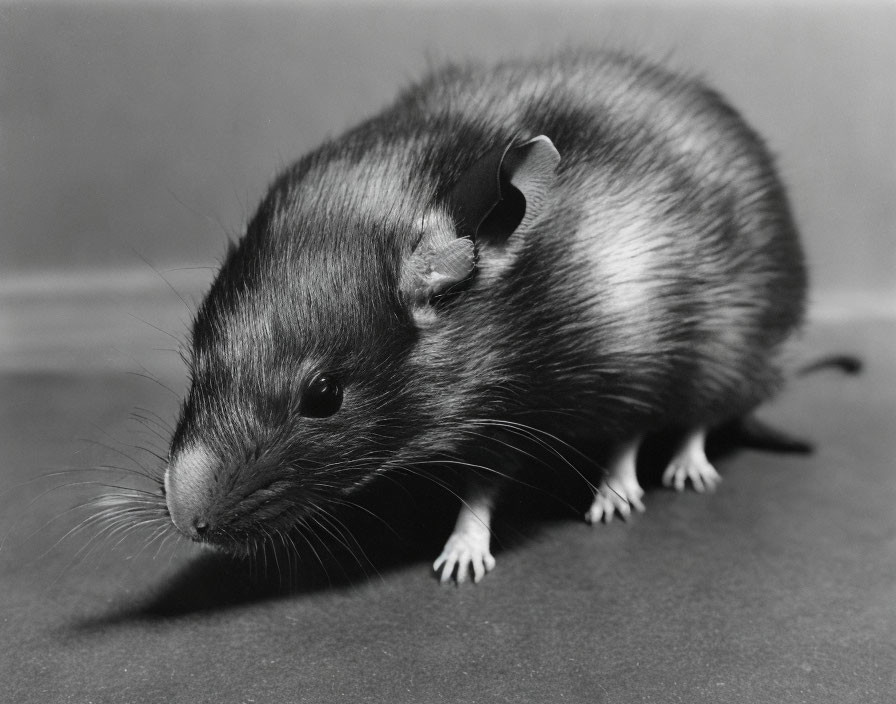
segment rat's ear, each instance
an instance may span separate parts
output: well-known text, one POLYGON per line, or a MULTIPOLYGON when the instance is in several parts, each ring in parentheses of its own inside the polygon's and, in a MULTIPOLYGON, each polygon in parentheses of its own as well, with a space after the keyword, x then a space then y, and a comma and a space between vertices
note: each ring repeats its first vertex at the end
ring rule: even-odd
POLYGON ((560 156, 550 139, 542 135, 515 146, 511 143, 487 153, 476 162, 462 175, 449 194, 448 207, 456 222, 459 236, 469 237, 477 243, 500 246, 515 232, 529 227, 541 208, 555 179, 560 156))
POLYGON ((424 234, 401 269, 399 287, 418 325, 424 326, 435 319, 435 309, 430 303, 434 297, 447 292, 473 274, 479 245, 502 247, 514 232, 526 229, 538 213, 554 180, 560 157, 550 140, 543 135, 516 146, 511 143, 486 153, 460 177, 448 195, 447 202, 449 218, 442 212, 431 212, 424 224, 424 234))
POLYGON ((399 288, 411 306, 415 316, 423 309, 431 309, 429 303, 433 297, 448 290, 452 286, 462 281, 473 272, 475 255, 473 241, 466 237, 458 237, 454 229, 444 217, 433 217, 428 220, 423 236, 402 268, 399 288))

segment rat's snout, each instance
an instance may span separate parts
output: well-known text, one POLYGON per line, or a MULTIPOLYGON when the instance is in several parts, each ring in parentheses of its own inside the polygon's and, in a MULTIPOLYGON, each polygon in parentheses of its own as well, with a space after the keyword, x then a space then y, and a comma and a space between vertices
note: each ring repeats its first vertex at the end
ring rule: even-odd
POLYGON ((214 504, 215 475, 216 463, 213 456, 201 445, 195 445, 179 453, 171 461, 165 473, 165 490, 168 509, 173 523, 180 532, 195 541, 201 541, 209 531, 213 522, 212 508, 214 504))

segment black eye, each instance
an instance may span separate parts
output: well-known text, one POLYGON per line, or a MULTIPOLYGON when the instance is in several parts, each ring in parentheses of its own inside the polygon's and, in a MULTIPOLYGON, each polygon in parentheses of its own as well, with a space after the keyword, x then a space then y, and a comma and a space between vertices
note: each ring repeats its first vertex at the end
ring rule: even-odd
POLYGON ((330 416, 337 412, 341 406, 343 397, 342 385, 338 378, 329 374, 320 374, 313 379, 303 393, 299 409, 302 416, 319 418, 330 416))

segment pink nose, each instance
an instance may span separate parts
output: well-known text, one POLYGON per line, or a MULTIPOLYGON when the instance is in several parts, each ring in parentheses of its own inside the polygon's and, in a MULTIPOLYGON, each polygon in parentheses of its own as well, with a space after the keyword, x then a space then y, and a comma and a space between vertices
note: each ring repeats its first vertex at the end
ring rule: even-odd
POLYGON ((211 528, 214 497, 216 463, 210 453, 200 445, 196 445, 183 451, 173 458, 165 474, 166 501, 172 521, 180 532, 193 540, 200 541, 205 537, 211 528))
POLYGON ((172 520, 179 531, 186 536, 195 541, 202 541, 209 530, 210 526, 206 520, 197 517, 185 520, 175 520, 172 513, 172 520))

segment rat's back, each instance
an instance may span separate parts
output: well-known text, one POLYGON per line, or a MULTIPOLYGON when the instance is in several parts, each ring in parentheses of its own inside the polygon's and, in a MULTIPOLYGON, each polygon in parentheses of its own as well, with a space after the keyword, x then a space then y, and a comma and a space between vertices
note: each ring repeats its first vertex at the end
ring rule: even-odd
MULTIPOLYGON (((529 409, 564 418, 554 431, 590 432, 610 441, 608 471, 586 516, 591 523, 643 509, 634 460, 643 435, 669 425, 687 430, 662 479, 679 490, 690 480, 698 490, 713 487, 720 477, 706 459, 704 445, 708 429, 746 414, 776 391, 784 379, 781 348, 803 321, 806 291, 805 263, 784 191, 763 141, 718 94, 698 81, 621 54, 571 54, 543 63, 507 63, 492 69, 456 68, 436 74, 404 95, 395 108, 424 125, 446 128, 456 137, 438 136, 448 147, 434 162, 448 165, 448 180, 464 168, 455 154, 482 153, 493 144, 545 135, 561 155, 556 177, 512 262, 492 284, 490 329, 519 376, 506 382, 525 388, 529 409)), ((446 579, 475 538, 475 526, 465 524, 463 510, 455 533, 436 565, 446 579)), ((481 513, 491 505, 487 490, 470 494, 481 513)))
POLYGON ((439 71, 405 93, 385 116, 387 123, 428 143, 420 169, 433 168, 433 177, 449 183, 474 159, 497 143, 546 134, 561 155, 556 179, 515 267, 503 280, 513 283, 493 292, 516 333, 507 332, 512 340, 526 333, 542 340, 538 354, 580 365, 585 346, 600 385, 614 387, 593 412, 608 419, 651 427, 667 423, 714 424, 745 413, 775 391, 783 377, 777 361, 781 345, 801 323, 805 302, 806 274, 801 250, 784 192, 762 140, 718 94, 699 82, 632 57, 614 53, 569 54, 546 62, 510 62, 494 67, 453 67, 439 71), (559 329, 545 347, 544 329, 559 329), (568 319, 568 325, 556 326, 557 317, 568 319), (542 292, 538 281, 550 282, 542 292))

